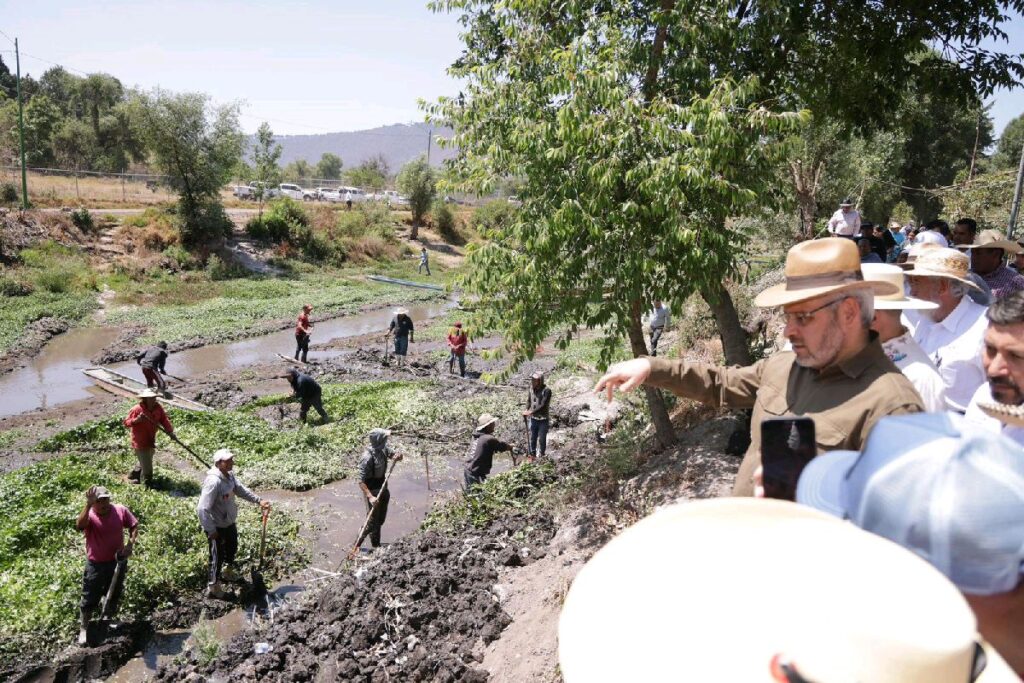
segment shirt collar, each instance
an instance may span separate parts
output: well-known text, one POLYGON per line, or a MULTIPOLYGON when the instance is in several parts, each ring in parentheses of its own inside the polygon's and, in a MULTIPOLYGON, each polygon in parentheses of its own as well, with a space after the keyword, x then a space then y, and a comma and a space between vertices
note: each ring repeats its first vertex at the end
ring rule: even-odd
POLYGON ((872 330, 869 334, 868 343, 858 352, 849 358, 824 368, 819 373, 820 378, 839 374, 843 374, 852 379, 858 378, 867 370, 887 358, 880 342, 878 333, 872 330))
POLYGON ((970 298, 965 294, 957 305, 942 321, 937 324, 952 332, 956 332, 961 321, 966 314, 970 304, 970 298))

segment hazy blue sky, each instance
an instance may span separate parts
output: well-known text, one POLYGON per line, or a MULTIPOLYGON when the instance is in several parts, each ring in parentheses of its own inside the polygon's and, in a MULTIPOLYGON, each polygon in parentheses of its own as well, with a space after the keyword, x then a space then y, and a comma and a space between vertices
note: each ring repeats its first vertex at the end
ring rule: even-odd
MULTIPOLYGON (((458 90, 444 70, 460 52, 459 29, 455 16, 428 12, 425 0, 280 0, 276 2, 223 0, 146 2, 121 0, 66 2, 19 0, 0 0, 0 31, 21 41, 23 71, 38 77, 50 65, 37 57, 83 71, 105 71, 131 85, 206 92, 219 101, 244 100, 242 125, 250 132, 267 119, 277 134, 315 133, 351 130, 423 120, 416 98, 432 99, 458 90)), ((1024 89, 995 94, 992 111, 997 133, 1014 117, 1024 112, 1024 89)), ((1010 50, 1024 53, 1024 19, 1010 26, 1010 50)), ((13 47, 0 35, 0 51, 13 47)))

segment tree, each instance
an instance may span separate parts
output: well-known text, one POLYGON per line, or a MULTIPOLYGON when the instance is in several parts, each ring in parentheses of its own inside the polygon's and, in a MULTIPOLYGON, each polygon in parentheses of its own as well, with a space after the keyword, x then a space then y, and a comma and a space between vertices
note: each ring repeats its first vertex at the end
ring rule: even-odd
POLYGON ((168 177, 169 186, 179 195, 178 208, 182 241, 188 245, 196 245, 225 236, 232 228, 219 202, 219 191, 228 181, 242 154, 243 135, 238 122, 239 105, 232 104, 216 107, 211 105, 207 96, 193 93, 174 94, 156 90, 151 93, 139 93, 132 107, 155 165, 168 177))
POLYGON ((253 170, 256 183, 254 194, 259 203, 258 218, 262 220, 262 211, 267 190, 277 186, 281 181, 281 171, 278 164, 282 151, 281 146, 275 143, 273 133, 268 122, 263 122, 257 130, 253 151, 253 170))
POLYGON ((29 164, 38 165, 49 164, 53 159, 51 140, 59 125, 62 118, 60 110, 48 97, 42 94, 37 94, 24 108, 26 159, 29 164))
POLYGON ((312 173, 312 167, 309 162, 304 159, 298 159, 288 164, 285 168, 282 176, 290 181, 301 182, 311 177, 312 173))
POLYGON ((53 136, 52 143, 57 162, 63 167, 75 169, 76 195, 78 192, 78 171, 88 164, 95 154, 97 142, 92 129, 86 122, 71 118, 65 118, 53 136))
POLYGON ((352 185, 369 189, 378 189, 384 187, 390 175, 390 168, 383 156, 379 154, 344 172, 346 181, 352 185))
POLYGON ((433 170, 427 162, 424 155, 404 165, 398 175, 396 183, 399 191, 408 197, 412 214, 412 227, 410 239, 417 239, 419 227, 424 217, 429 210, 436 193, 436 182, 433 170))
POLYGON ((1004 170, 1016 170, 1019 165, 1022 152, 1024 148, 1024 113, 1009 122, 1004 129, 998 141, 997 148, 992 160, 995 167, 1004 170))
POLYGON ((336 180, 340 179, 343 165, 342 159, 338 155, 328 152, 323 153, 315 168, 316 177, 322 179, 336 180))
POLYGON ((2 56, 0 56, 0 92, 7 98, 12 100, 16 98, 16 76, 5 63, 2 56))

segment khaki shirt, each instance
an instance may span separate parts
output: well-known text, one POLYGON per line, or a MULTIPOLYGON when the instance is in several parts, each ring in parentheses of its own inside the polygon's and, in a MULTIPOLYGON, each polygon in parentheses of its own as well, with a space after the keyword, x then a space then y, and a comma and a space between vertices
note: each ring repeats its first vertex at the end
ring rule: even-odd
POLYGON ((733 495, 753 496, 753 474, 760 462, 760 424, 764 419, 785 416, 808 416, 814 420, 818 453, 834 450, 860 450, 875 422, 882 417, 923 411, 922 401, 910 382, 885 355, 876 333, 872 332, 870 341, 864 349, 853 357, 819 371, 799 366, 792 351, 779 352, 748 367, 722 367, 676 359, 650 358, 652 372, 646 383, 667 389, 678 395, 711 405, 753 409, 751 425, 751 443, 737 475, 733 495))

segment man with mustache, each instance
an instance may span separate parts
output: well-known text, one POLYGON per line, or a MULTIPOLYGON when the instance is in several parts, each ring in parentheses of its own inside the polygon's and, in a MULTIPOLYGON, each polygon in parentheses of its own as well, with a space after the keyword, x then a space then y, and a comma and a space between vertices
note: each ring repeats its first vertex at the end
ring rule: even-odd
POLYGON ((1014 406, 1024 405, 1024 329, 1024 292, 1012 292, 996 302, 988 309, 987 316, 989 323, 984 336, 984 343, 981 353, 981 360, 984 367, 987 383, 981 385, 973 396, 964 416, 968 422, 987 431, 1000 432, 1024 446, 1024 428, 1007 425, 985 414, 979 407, 980 403, 996 403, 1014 406))

